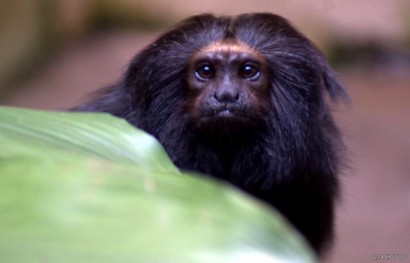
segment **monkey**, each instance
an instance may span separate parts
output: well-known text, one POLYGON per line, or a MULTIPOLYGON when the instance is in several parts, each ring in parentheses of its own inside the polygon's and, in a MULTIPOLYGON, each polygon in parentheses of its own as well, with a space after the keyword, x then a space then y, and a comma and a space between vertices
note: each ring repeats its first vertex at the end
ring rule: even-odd
POLYGON ((162 145, 176 166, 182 170, 197 172, 226 181, 279 210, 306 239, 313 249, 321 256, 329 248, 334 236, 333 226, 335 205, 339 197, 339 180, 344 158, 344 146, 341 134, 332 116, 331 104, 347 95, 325 58, 318 48, 283 17, 269 13, 251 13, 235 16, 216 16, 212 14, 202 14, 185 19, 137 54, 132 60, 122 79, 118 83, 103 90, 91 101, 72 110, 88 112, 105 112, 124 119, 133 125, 153 135, 162 145))

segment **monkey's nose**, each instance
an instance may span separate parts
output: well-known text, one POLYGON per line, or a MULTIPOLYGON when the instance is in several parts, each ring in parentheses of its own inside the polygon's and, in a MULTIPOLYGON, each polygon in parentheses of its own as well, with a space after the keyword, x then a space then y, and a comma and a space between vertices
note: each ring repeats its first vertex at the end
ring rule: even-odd
POLYGON ((234 88, 230 87, 224 87, 222 88, 221 88, 216 91, 215 92, 213 96, 218 102, 223 103, 233 103, 239 100, 240 95, 238 90, 234 88))

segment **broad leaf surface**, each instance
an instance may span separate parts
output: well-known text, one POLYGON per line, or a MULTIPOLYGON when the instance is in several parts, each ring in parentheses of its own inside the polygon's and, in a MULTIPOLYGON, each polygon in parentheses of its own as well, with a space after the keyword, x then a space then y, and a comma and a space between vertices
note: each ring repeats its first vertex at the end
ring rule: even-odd
POLYGON ((312 254, 301 239, 278 214, 262 204, 227 185, 198 175, 189 175, 181 173, 175 168, 159 144, 150 136, 135 129, 123 121, 106 115, 96 114, 61 113, 41 112, 0 107, 0 262, 136 262, 140 263, 173 262, 177 263, 284 262, 315 262, 312 254))

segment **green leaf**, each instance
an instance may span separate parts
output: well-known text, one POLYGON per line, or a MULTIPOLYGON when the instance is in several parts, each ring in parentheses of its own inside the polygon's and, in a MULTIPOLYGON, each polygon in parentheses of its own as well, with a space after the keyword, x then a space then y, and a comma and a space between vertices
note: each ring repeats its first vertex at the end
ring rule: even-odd
POLYGON ((136 129, 125 121, 106 114, 95 114, 56 112, 45 112, 4 107, 0 107, 1 111, 0 118, 0 156, 10 155, 14 153, 24 152, 36 155, 50 155, 49 150, 62 149, 84 154, 96 155, 111 161, 131 162, 145 167, 167 171, 175 168, 160 144, 150 135, 136 129), (26 143, 30 144, 35 143, 37 147, 25 147, 26 143))
POLYGON ((150 136, 129 126, 123 121, 106 115, 69 113, 52 113, 4 108, 0 108, 0 258, 2 262, 99 262, 132 262, 145 263, 168 262, 186 263, 253 262, 315 262, 315 258, 299 235, 273 210, 227 185, 198 175, 181 174, 172 164, 160 145, 150 136), (145 144, 146 153, 142 152, 140 143, 145 144))

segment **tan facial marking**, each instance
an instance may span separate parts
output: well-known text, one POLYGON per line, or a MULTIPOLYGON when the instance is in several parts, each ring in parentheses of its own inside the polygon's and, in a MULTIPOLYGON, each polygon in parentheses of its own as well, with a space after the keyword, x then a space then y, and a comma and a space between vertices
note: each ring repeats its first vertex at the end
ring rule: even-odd
POLYGON ((244 43, 240 42, 229 42, 224 41, 220 42, 216 42, 212 43, 201 50, 203 52, 212 52, 231 53, 251 53, 255 54, 256 52, 250 47, 244 43))

